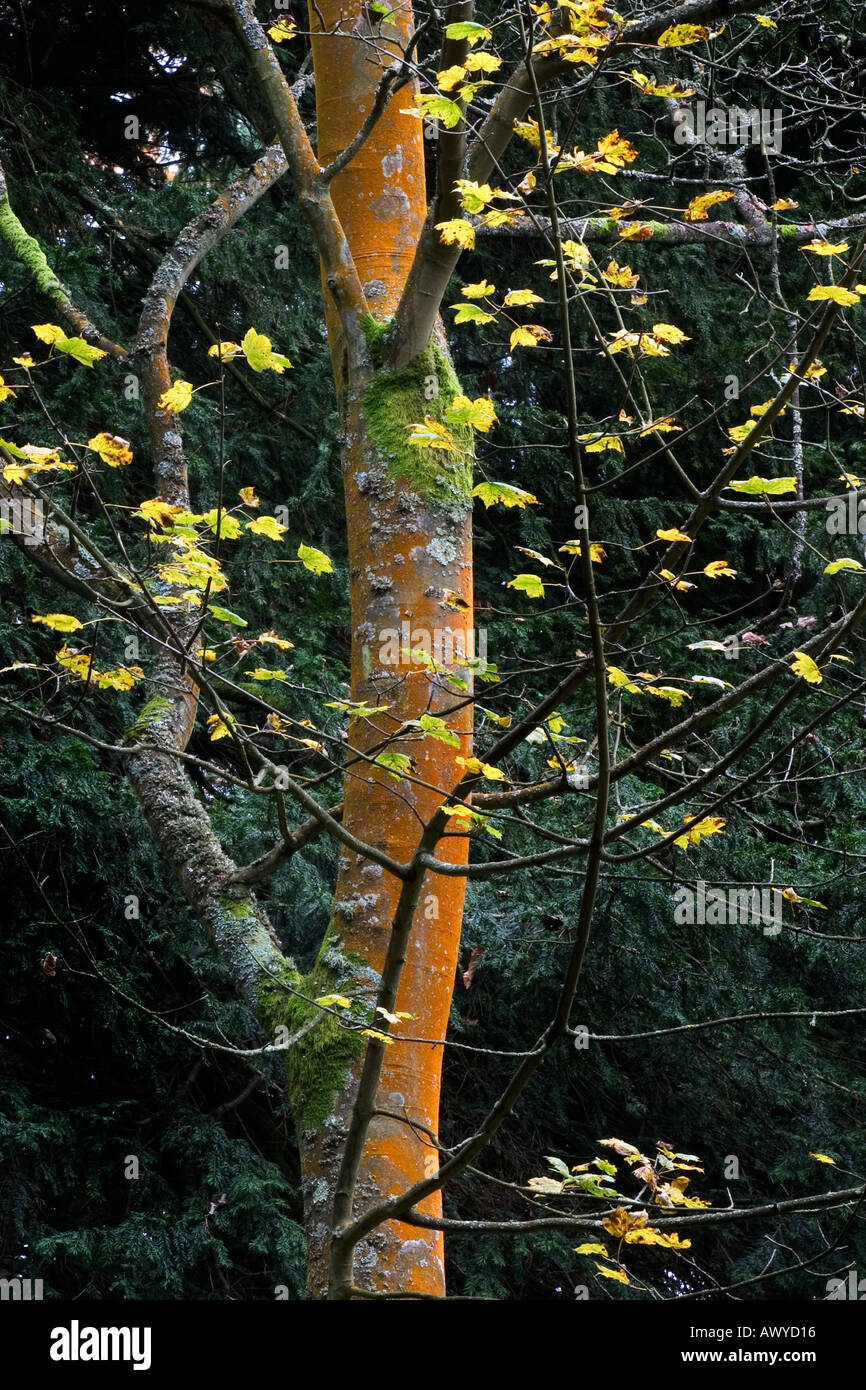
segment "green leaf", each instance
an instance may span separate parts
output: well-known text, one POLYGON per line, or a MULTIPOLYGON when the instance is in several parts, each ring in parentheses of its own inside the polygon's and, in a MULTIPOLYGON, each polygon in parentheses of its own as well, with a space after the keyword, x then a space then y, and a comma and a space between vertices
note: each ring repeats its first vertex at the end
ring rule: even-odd
POLYGON ((467 21, 453 23, 446 26, 445 35, 447 39, 456 41, 465 40, 473 47, 477 42, 490 39, 493 31, 481 24, 467 21))
POLYGON ((258 682, 274 680, 285 680, 289 677, 287 671, 271 670, 267 668, 258 667, 246 673, 244 678, 258 682))
POLYGON ((863 571, 863 566, 857 561, 848 557, 843 557, 828 564, 822 573, 829 575, 834 575, 841 571, 846 570, 863 571))
POLYGON ((388 751, 378 754, 374 761, 388 771, 390 775, 400 780, 412 770, 411 758, 407 755, 388 751))
POLYGON ((417 727, 434 739, 444 743, 448 746, 457 748, 461 746, 459 737, 450 730, 443 719, 438 717, 425 714, 417 722, 417 727))
POLYGON ((90 345, 81 337, 72 337, 54 343, 54 350, 68 355, 85 366, 92 367, 95 362, 106 356, 104 351, 90 345))
POLYGON ((733 481, 728 485, 731 490, 750 495, 780 495, 788 493, 796 493, 797 489, 796 477, 788 477, 772 479, 763 478, 754 475, 747 480, 733 481))
POLYGON ((533 598, 543 597, 545 592, 544 585, 540 578, 534 574, 521 573, 507 583, 507 587, 526 593, 528 597, 533 598))
POLYGON ((258 372, 270 369, 282 374, 285 369, 293 366, 287 357, 273 351, 270 339, 252 328, 245 335, 241 344, 242 350, 251 369, 258 372))
POLYGON ((488 313, 478 304, 467 302, 451 306, 455 311, 455 325, 469 322, 483 324, 494 321, 495 315, 488 313))
POLYGON ((463 118, 462 108, 456 103, 444 96, 433 94, 419 94, 415 97, 417 112, 422 115, 440 120, 446 128, 453 129, 463 118))
POLYGON ((243 628, 248 626, 248 622, 235 613, 217 605, 209 604, 208 610, 216 620, 230 623, 243 628))

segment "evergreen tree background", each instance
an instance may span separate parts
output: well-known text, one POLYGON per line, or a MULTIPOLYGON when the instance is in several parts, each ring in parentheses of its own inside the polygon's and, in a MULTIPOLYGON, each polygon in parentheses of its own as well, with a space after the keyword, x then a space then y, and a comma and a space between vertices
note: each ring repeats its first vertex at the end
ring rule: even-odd
MULTIPOLYGON (((111 755, 4 712, 0 734, 0 842, 5 910, 0 1113, 0 1274, 43 1277, 47 1297, 273 1299, 276 1284, 301 1298, 305 1270, 298 1172, 279 1066, 203 1049, 160 1026, 155 1013, 193 1034, 255 1047, 259 1029, 152 846, 134 798, 111 755), (124 1177, 127 1155, 139 1156, 140 1178, 124 1177), (53 978, 39 964, 51 952, 61 961, 53 978)), ((91 0, 56 11, 0 3, 0 142, 13 205, 92 320, 129 343, 153 264, 180 228, 272 139, 233 43, 208 11, 154 0, 148 7, 91 0), (156 136, 145 144, 123 138, 128 113, 156 136)), ((582 1163, 605 1135, 700 1154, 707 1174, 693 1185, 707 1198, 739 1205, 815 1191, 822 1177, 808 1151, 832 1152, 842 1170, 862 1171, 863 1027, 858 1019, 768 1022, 661 1039, 596 1045, 546 1066, 485 1158, 486 1172, 515 1185, 544 1170, 544 1153, 582 1163), (740 1178, 725 1179, 726 1157, 738 1158, 740 1178)), ((293 686, 283 697, 292 716, 321 720, 320 690, 341 696, 348 663, 345 542, 334 408, 316 260, 286 179, 205 259, 173 319, 171 361, 187 380, 210 380, 212 337, 237 339, 252 323, 294 361, 286 378, 255 378, 258 401, 227 376, 226 475, 234 489, 249 483, 334 558, 335 575, 310 587, 297 568, 237 552, 246 617, 293 639, 293 686), (287 247, 290 271, 273 270, 278 246, 287 247)), ((864 946, 791 931, 767 938, 755 926, 674 926, 671 888, 683 869, 679 855, 607 877, 577 1008, 594 1033, 636 1032, 757 1009, 845 1008, 864 997, 864 946)), ((499 357, 474 328, 452 337, 465 391, 497 399, 496 476, 531 488, 542 504, 529 512, 480 515, 477 542, 477 617, 501 675, 573 655, 574 628, 504 590, 522 544, 552 555, 573 533, 563 451, 562 381, 556 352, 499 357)), ((456 990, 452 1037, 473 1046, 513 1050, 532 1045, 548 1019, 576 893, 576 868, 470 884, 464 947, 486 949, 470 990, 456 990)), ((862 932, 856 865, 866 849, 863 777, 820 780, 828 761, 815 745, 796 757, 815 777, 805 815, 815 839, 809 851, 772 830, 789 807, 768 804, 717 840, 698 870, 711 882, 764 883, 771 855, 777 884, 804 883, 830 909, 809 927, 856 939, 862 932)), ((692 343, 646 373, 671 409, 694 397, 694 419, 767 336, 759 319, 743 317, 741 275, 767 272, 767 252, 720 247, 631 247, 629 262, 664 293, 664 319, 682 326, 692 343)), ((451 1238, 450 1291, 491 1298, 556 1300, 590 1278, 565 1235, 451 1238)), ((49 405, 71 440, 108 428, 132 441, 140 497, 152 493, 142 407, 117 393, 117 378, 56 363, 49 405)), ((271 918, 300 965, 311 964, 327 921, 337 855, 324 837, 262 887, 271 918)), ((722 513, 710 533, 740 577, 741 630, 773 612, 790 563, 790 539, 760 521, 722 513)), ((5 661, 42 659, 46 643, 28 618, 56 606, 56 593, 8 542, 0 543, 0 643, 5 661)), ((661 468, 633 473, 627 504, 600 499, 596 534, 609 550, 632 546, 682 513, 677 479, 661 468)), ((446 1058, 443 1140, 468 1132, 510 1074, 508 1060, 454 1050, 446 1058)), ((711 1287, 760 1273, 769 1255, 763 1228, 747 1223, 694 1237, 688 1287, 711 1287)), ((269 802, 205 775, 199 789, 232 856, 246 863, 278 838, 269 802)), ((0 363, 32 346, 31 324, 52 317, 23 269, 0 247, 0 363)), ((527 237, 494 237, 461 264, 461 283, 486 276, 501 287, 536 284, 543 244, 527 237)), ((196 398, 183 418, 193 488, 202 510, 216 504, 219 421, 215 394, 196 398)), ((527 1218, 532 1206, 514 1190, 472 1176, 446 1195, 446 1213, 464 1218, 527 1218)), ((821 571, 806 570, 786 610, 763 630, 774 653, 790 645, 778 622, 829 614, 838 596, 821 571)), ((587 431, 609 412, 610 380, 589 329, 579 329, 576 363, 587 431)), ((614 126, 639 145, 651 122, 639 97, 614 108, 602 93, 585 106, 585 147, 614 126)), ((687 630, 673 635, 650 612, 640 628, 663 666, 706 631, 706 597, 682 601, 687 630)), ((805 465, 818 486, 830 487, 841 466, 863 472, 866 449, 856 420, 833 452, 809 445, 805 465)), ((134 696, 91 698, 88 729, 111 744, 136 715, 134 696)), ((804 1270, 754 1288, 753 1297, 822 1297, 824 1279, 804 1270)), ((833 190, 806 168, 801 183, 778 188, 818 217, 833 208, 833 190)), ((692 436, 689 464, 699 482, 711 475, 719 438, 708 429, 692 436)), ((833 734, 855 765, 864 739, 857 710, 836 721, 833 734)), ((801 1258, 822 1242, 805 1217, 785 1223, 786 1239, 801 1258)), ((824 7, 828 42, 851 52, 846 6, 824 7)), ((785 284, 806 295, 809 272, 796 248, 783 250, 785 284)), ((18 400, 14 423, 43 443, 39 405, 18 400)), ((719 750, 765 711, 760 699, 717 734, 719 750)), ((591 179, 564 199, 575 219, 601 195, 591 179)), ((660 779, 621 786, 625 805, 651 799, 664 785, 660 779)), ((547 807, 544 824, 568 834, 569 800, 547 807)), ((499 713, 511 708, 507 686, 483 690, 480 702, 499 713)), ((658 1255, 635 1253, 634 1272, 658 1278, 658 1255)), ((831 375, 851 374, 849 351, 823 357, 831 375)), ((547 751, 528 747, 511 772, 542 766, 547 751)), ((844 1257, 866 1261, 866 1241, 852 1230, 844 1257)), ((542 672, 521 684, 523 701, 546 688, 542 672)), ((84 494, 81 509, 97 538, 102 524, 84 494)), ((191 750, 230 759, 200 735, 191 750)), ((746 99, 760 104, 760 82, 744 78, 746 99)), ((593 1281, 592 1297, 630 1296, 593 1281)), ((808 519, 826 547, 823 512, 808 519)), ((822 1224, 829 1236, 845 1218, 831 1212, 822 1224)), ((562 712, 577 733, 581 704, 562 712)), ((682 1263, 665 1292, 683 1291, 682 1263)), ((681 188, 653 198, 677 206, 681 188)), ((807 438, 823 437, 814 411, 807 438)))

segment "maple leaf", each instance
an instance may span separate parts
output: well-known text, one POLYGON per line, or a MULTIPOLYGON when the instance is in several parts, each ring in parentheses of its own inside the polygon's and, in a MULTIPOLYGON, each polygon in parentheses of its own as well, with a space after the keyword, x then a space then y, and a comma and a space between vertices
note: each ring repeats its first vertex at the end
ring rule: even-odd
POLYGON ((190 382, 179 379, 161 395, 158 401, 158 408, 178 414, 187 408, 192 398, 194 388, 190 382))
POLYGON ((530 289, 520 289, 511 291, 504 297, 503 304, 507 307, 524 307, 544 302, 542 297, 538 295, 530 289))
POLYGON ((658 38, 656 42, 659 47, 671 47, 684 46, 704 41, 713 36, 710 30, 701 25, 683 23, 667 28, 658 38))
POLYGON ((495 293, 496 287, 485 279, 482 281, 468 284, 461 289, 461 294, 468 299, 485 298, 490 296, 495 293))
POLYGON ((729 200, 735 196, 732 191, 716 190, 698 196, 691 200, 684 214, 685 220, 691 222, 707 220, 707 210, 718 203, 729 200))
POLYGON ((101 459, 109 466, 114 468, 128 465, 132 460, 133 454, 129 446, 129 441, 121 437, 104 433, 100 433, 88 440, 88 448, 98 453, 101 459))
POLYGON ((658 539, 667 542, 678 542, 691 543, 692 538, 677 528, 671 528, 664 530, 658 529, 655 534, 658 539))
POLYGON ((543 597, 545 593, 544 584, 538 576, 527 573, 520 573, 505 586, 527 594, 531 598, 543 597))
POLYGON ((242 340, 241 349, 251 369, 257 372, 272 370, 278 374, 283 374, 286 369, 293 366, 287 357, 273 351, 271 340, 265 335, 258 333, 254 328, 250 328, 242 340))
POLYGON ((497 420, 493 401, 487 397, 478 397, 472 400, 463 395, 456 395, 444 414, 448 425, 467 425, 486 434, 497 420))
POLYGON ((537 504, 538 500, 534 495, 514 485, 490 481, 486 481, 476 485, 471 496, 477 497, 484 502, 486 508, 498 503, 508 507, 524 508, 528 505, 537 504))
POLYGON ((515 328, 510 337, 510 345, 512 349, 517 346, 536 347, 541 342, 552 340, 552 333, 547 329, 539 325, 523 325, 515 328))
POLYGON ((58 342, 63 341, 66 337, 64 330, 56 325, 47 324, 32 325, 32 330, 39 340, 49 345, 53 345, 58 342))
POLYGON ((475 229, 471 223, 463 219, 453 219, 436 224, 436 229, 440 234, 440 238, 445 245, 457 245, 465 249, 469 249, 475 246, 475 229))
POLYGON ((52 630, 65 633, 69 633, 81 629, 84 625, 80 620, 71 615, 60 613, 49 613, 45 615, 33 615, 31 619, 33 623, 43 624, 52 630))
POLYGON ((301 542, 298 548, 297 554, 305 568, 317 575, 333 572, 333 564, 331 560, 324 552, 301 542))
POLYGON ((444 424, 430 416, 425 416, 422 423, 413 423, 404 427, 409 431, 407 443, 411 445, 442 451, 457 452, 457 446, 451 433, 444 424))
POLYGON ((261 534, 275 541, 281 541, 288 528, 271 516, 263 516, 246 523, 245 529, 254 534, 261 534))
POLYGON ((856 305, 860 302, 860 295, 854 292, 838 286, 814 286, 808 296, 808 301, 832 301, 844 307, 856 305))
POLYGON ((817 665, 809 655, 801 651, 795 651, 793 654, 795 658, 791 664, 791 668, 793 672, 811 684, 822 683, 823 678, 817 665))
POLYGON ((823 256, 834 256, 846 252, 850 249, 848 242, 843 242, 836 244, 832 244, 825 240, 817 239, 801 246, 799 250, 823 256))

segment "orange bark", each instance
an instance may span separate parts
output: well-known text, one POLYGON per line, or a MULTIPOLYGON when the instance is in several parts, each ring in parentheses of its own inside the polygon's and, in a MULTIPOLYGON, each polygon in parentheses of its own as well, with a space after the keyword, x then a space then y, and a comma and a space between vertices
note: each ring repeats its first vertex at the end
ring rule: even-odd
MULTIPOLYGON (((337 385, 343 411, 344 472, 351 583, 353 700, 391 705, 387 714, 351 723, 353 748, 367 751, 406 721, 430 712, 446 719, 462 743, 459 750, 418 733, 391 748, 411 756, 418 785, 360 761, 346 776, 343 822, 349 830, 402 863, 412 859, 425 823, 461 775, 455 756, 471 752, 471 706, 419 665, 391 664, 384 654, 390 632, 425 632, 431 641, 447 627, 471 655, 472 589, 470 506, 449 515, 403 480, 391 478, 369 433, 362 406, 367 379, 350 381, 344 370, 339 321, 329 304, 328 324, 337 385), (446 588, 460 593, 468 607, 457 613, 442 602, 446 588)), ((411 88, 403 88, 392 100, 366 145, 334 182, 333 197, 371 313, 380 321, 393 314, 407 277, 426 213, 422 122, 402 110, 412 105, 411 88)), ((424 1132, 410 1128, 407 1119, 438 1135, 442 1046, 397 1041, 387 1049, 377 1105, 406 1119, 375 1116, 369 1131, 356 1197, 357 1212, 437 1171, 437 1152, 424 1132)), ((340 22, 342 38, 321 31, 315 8, 311 10, 318 121, 318 159, 324 167, 350 142, 370 108, 381 72, 393 58, 396 34, 391 24, 370 30, 364 5, 327 0, 317 6, 327 32, 340 22)), ((464 900, 464 879, 427 876, 423 886, 402 973, 397 1007, 413 1016, 393 1032, 434 1039, 445 1036, 457 962, 464 900)), ((401 884, 377 865, 343 850, 331 923, 345 951, 355 953, 381 972, 401 884)), ((391 1222, 375 1231, 357 1251, 354 1281, 372 1289, 444 1295, 442 1235, 391 1222)), ((334 1135, 325 1131, 302 1140, 305 1188, 334 1173, 334 1135)), ((321 1297, 326 1283, 326 1249, 311 1251, 310 1293, 321 1297)), ((454 833, 438 846, 439 857, 465 863, 468 837, 454 833)), ((348 1122, 354 1088, 334 1102, 333 1120, 342 1129, 348 1122)), ((403 42, 413 27, 410 5, 393 5, 403 42)), ((442 1210, 438 1196, 424 1205, 428 1213, 442 1210)), ((417 420, 428 409, 419 386, 417 420)))
MULTIPOLYGON (((422 123, 417 117, 403 113, 413 106, 414 85, 402 88, 390 101, 370 139, 334 181, 331 192, 371 314, 380 321, 392 315, 409 272, 426 213, 425 177, 422 123)), ((397 3, 391 7, 396 23, 370 25, 364 17, 368 7, 353 0, 329 0, 310 8, 318 132, 317 158, 324 168, 344 150, 358 130, 371 106, 379 78, 411 34, 414 24, 411 4, 397 3)), ((339 328, 327 291, 325 295, 329 332, 333 346, 339 338, 339 328)))

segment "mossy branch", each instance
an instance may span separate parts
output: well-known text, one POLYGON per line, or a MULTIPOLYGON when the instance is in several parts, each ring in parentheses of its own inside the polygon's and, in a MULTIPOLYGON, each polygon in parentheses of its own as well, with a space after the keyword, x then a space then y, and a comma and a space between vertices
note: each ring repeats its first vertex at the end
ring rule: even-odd
POLYGON ((39 290, 56 304, 65 320, 81 335, 118 360, 125 360, 129 355, 127 349, 104 337, 81 310, 76 307, 68 290, 51 267, 38 241, 28 233, 15 213, 9 200, 4 171, 0 166, 0 233, 8 244, 16 258, 32 276, 39 290))

